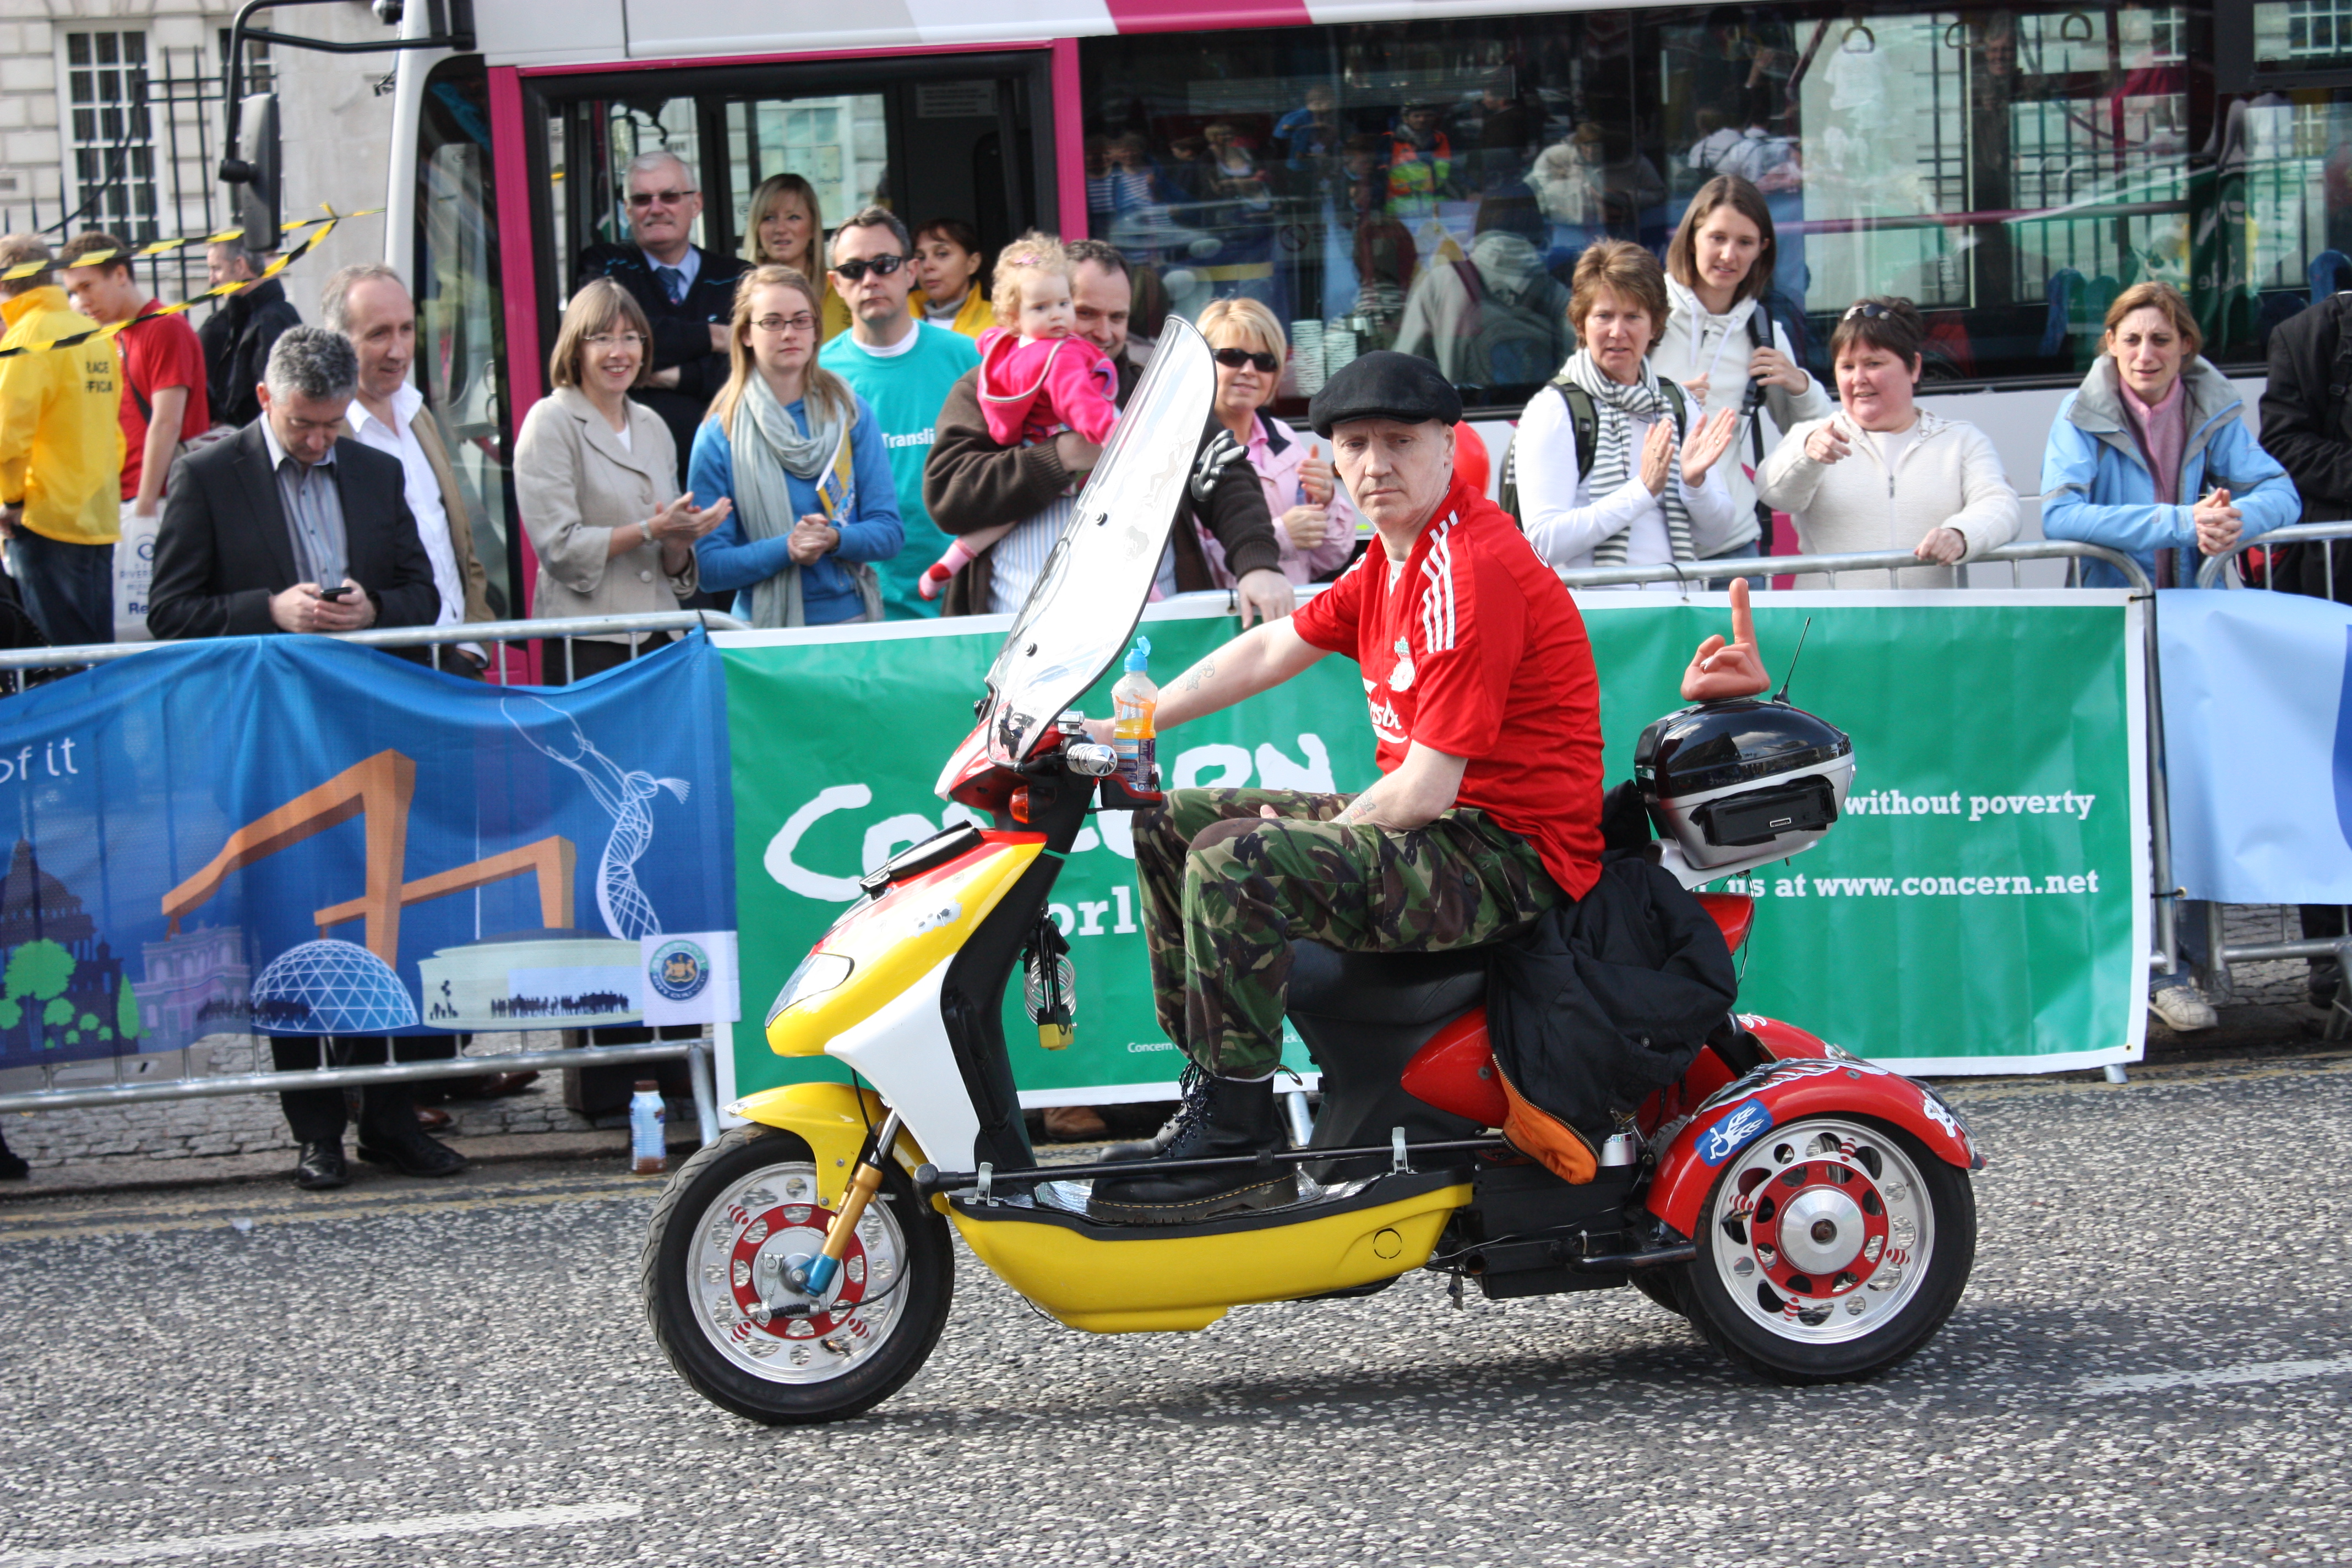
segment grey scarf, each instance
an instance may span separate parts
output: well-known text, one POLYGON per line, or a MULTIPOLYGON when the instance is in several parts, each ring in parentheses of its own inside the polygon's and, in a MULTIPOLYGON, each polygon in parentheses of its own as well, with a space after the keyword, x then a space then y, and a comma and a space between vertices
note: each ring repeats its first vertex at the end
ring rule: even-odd
MULTIPOLYGON (((1562 373, 1593 398, 1600 426, 1589 481, 1589 494, 1598 499, 1622 488, 1637 468, 1631 418, 1666 422, 1673 438, 1668 480, 1658 498, 1664 510, 1674 560, 1685 563, 1695 559, 1691 524, 1681 492, 1680 451, 1682 434, 1653 367, 1645 359, 1636 384, 1620 384, 1600 369, 1588 350, 1579 349, 1562 373)), ((1631 527, 1602 540, 1593 550, 1595 567, 1625 564, 1631 527)))
MULTIPOLYGON (((803 401, 810 429, 805 437, 762 375, 749 375, 728 428, 735 508, 749 540, 767 540, 789 536, 798 519, 787 485, 786 474, 824 487, 849 435, 854 408, 846 414, 822 414, 815 399, 803 401)), ((751 586, 752 625, 764 629, 805 625, 800 567, 789 563, 782 572, 751 586)), ((871 565, 842 563, 865 596, 867 619, 878 619, 879 585, 871 565)), ((856 513, 854 491, 840 498, 833 514, 836 521, 856 513)))

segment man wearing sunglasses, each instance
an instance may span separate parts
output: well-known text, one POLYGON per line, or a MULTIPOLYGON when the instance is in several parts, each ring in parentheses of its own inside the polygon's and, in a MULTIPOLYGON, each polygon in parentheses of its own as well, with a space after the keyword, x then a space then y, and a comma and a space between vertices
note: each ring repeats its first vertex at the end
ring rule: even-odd
MULTIPOLYGON (((922 492, 934 522, 953 536, 1038 513, 1087 475, 1100 456, 1099 447, 1069 431, 1047 446, 1003 448, 992 439, 978 401, 977 371, 959 378, 940 410, 922 492)), ((1240 446, 1212 414, 1208 419, 1159 578, 1162 592, 1205 590, 1215 586, 1198 531, 1203 526, 1223 549, 1244 626, 1286 616, 1296 602, 1291 584, 1278 569, 1280 547, 1260 484, 1240 446)), ((1131 288, 1125 258, 1107 242, 1089 239, 1068 243, 1076 331, 1111 357, 1120 374, 1117 400, 1123 407, 1140 376, 1127 353, 1131 288)), ((948 615, 988 613, 992 608, 991 559, 984 553, 950 582, 946 598, 948 615)))
POLYGON ((627 289, 646 314, 652 330, 652 376, 631 395, 659 416, 676 440, 681 489, 696 428, 729 374, 728 328, 737 280, 745 268, 740 258, 704 249, 692 242, 693 228, 704 207, 693 169, 675 153, 656 150, 633 159, 626 171, 630 241, 588 247, 581 254, 575 286, 607 276, 627 289))
POLYGON ((879 206, 865 208, 843 223, 830 240, 831 282, 852 312, 852 326, 823 347, 818 363, 844 379, 874 412, 897 488, 906 541, 895 557, 877 563, 888 619, 908 619, 936 616, 940 606, 918 592, 923 572, 950 542, 923 506, 922 479, 941 404, 959 378, 980 363, 972 340, 955 331, 915 320, 908 303, 914 281, 911 240, 901 220, 879 206))

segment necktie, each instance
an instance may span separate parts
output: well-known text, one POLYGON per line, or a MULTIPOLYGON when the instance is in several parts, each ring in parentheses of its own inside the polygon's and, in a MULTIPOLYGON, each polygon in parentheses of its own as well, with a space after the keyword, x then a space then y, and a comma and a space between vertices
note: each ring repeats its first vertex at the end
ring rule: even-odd
POLYGON ((656 268, 656 276, 661 281, 668 300, 674 304, 681 302, 687 289, 686 280, 682 270, 677 268, 658 265, 656 268))

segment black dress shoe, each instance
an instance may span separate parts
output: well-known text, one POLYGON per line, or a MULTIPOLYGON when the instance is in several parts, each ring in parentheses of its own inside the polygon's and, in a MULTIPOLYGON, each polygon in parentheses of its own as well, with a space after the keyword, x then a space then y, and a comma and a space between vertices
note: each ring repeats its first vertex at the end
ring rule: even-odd
POLYGON ((0 1180, 23 1180, 28 1177, 30 1167, 25 1160, 9 1150, 4 1139, 0 1139, 0 1180))
POLYGON ((468 1162, 455 1151, 412 1126, 362 1130, 358 1150, 359 1157, 373 1163, 390 1167, 406 1175, 420 1177, 440 1177, 453 1175, 468 1168, 468 1162))
POLYGON ((340 1188, 348 1184, 350 1176, 340 1139, 300 1143, 294 1175, 295 1184, 307 1191, 340 1188))
MULTIPOLYGON (((1135 1176, 1096 1179, 1088 1208, 1089 1218, 1120 1224, 1185 1224, 1235 1211, 1275 1207, 1297 1201, 1296 1172, 1291 1165, 1233 1167, 1159 1174, 1143 1166, 1135 1176)), ((1171 1160, 1253 1155, 1280 1150, 1286 1139, 1272 1078, 1253 1082, 1206 1077, 1199 1092, 1203 1107, 1170 1142, 1161 1157, 1171 1160)))

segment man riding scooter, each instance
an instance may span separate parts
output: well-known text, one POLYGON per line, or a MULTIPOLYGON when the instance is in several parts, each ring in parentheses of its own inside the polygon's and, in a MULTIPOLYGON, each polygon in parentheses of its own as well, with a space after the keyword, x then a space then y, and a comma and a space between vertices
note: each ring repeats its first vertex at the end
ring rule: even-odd
MULTIPOLYGON (((1332 652, 1360 663, 1382 778, 1355 797, 1278 790, 1180 789, 1135 824, 1135 851, 1158 1019, 1194 1064, 1162 1151, 1171 1160, 1253 1154, 1282 1146, 1275 1089, 1294 942, 1308 940, 1349 952, 1441 952, 1492 943, 1523 932, 1549 908, 1582 898, 1601 874, 1602 778, 1597 676, 1584 626, 1570 595, 1503 510, 1454 475, 1454 442, 1461 399, 1433 363, 1407 354, 1377 351, 1335 374, 1311 402, 1310 418, 1379 543, 1290 618, 1259 625, 1205 658, 1161 692, 1156 724, 1162 731, 1281 684, 1332 652)), ((1111 1222, 1176 1224, 1296 1201, 1296 1178, 1288 1166, 1150 1173, 1095 1182, 1088 1214, 1111 1222)), ((1766 689, 1740 583, 1734 586, 1734 643, 1709 637, 1684 678, 1684 697, 1700 701, 1766 689)))

